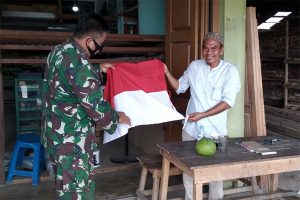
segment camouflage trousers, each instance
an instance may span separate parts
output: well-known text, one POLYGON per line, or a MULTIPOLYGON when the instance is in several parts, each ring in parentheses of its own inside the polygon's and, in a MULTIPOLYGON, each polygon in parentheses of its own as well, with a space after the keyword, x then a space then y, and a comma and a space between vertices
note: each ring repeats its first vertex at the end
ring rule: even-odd
POLYGON ((56 156, 52 157, 50 154, 50 159, 54 161, 53 168, 55 176, 55 182, 57 198, 63 200, 93 200, 95 191, 95 180, 93 160, 93 155, 92 150, 86 151, 80 148, 75 144, 64 144, 56 150, 56 156))

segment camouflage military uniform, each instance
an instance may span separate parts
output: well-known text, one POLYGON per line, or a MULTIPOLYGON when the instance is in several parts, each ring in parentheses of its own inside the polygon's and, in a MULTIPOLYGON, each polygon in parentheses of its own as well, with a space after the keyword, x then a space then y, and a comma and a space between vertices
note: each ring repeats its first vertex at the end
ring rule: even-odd
POLYGON ((93 168, 93 151, 96 146, 94 134, 92 130, 95 122, 110 133, 115 131, 118 119, 118 115, 116 111, 112 109, 108 102, 103 100, 102 92, 100 86, 101 75, 99 67, 95 67, 90 64, 86 52, 72 39, 62 44, 56 46, 48 56, 43 85, 44 124, 42 142, 51 160, 55 162, 56 186, 56 191, 59 199, 85 199, 89 200, 94 198, 94 192, 95 186, 93 168))

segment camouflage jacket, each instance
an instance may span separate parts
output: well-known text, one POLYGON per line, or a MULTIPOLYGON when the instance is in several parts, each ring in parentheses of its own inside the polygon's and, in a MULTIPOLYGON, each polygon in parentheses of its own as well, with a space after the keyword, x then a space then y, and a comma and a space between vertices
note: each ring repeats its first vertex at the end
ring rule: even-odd
POLYGON ((100 85, 101 78, 100 67, 93 66, 89 61, 87 53, 72 39, 55 47, 48 56, 43 83, 43 132, 42 143, 49 152, 49 145, 53 147, 58 144, 65 144, 66 142, 77 143, 83 138, 90 138, 93 133, 94 121, 111 134, 115 131, 118 120, 118 115, 116 111, 112 109, 109 103, 103 99, 102 91, 100 85))

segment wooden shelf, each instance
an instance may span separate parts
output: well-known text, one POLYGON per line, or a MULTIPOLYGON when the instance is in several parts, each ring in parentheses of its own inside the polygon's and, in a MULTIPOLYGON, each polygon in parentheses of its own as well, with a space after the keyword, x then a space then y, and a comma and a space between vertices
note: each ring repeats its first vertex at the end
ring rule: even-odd
POLYGON ((275 58, 277 57, 273 58, 267 57, 269 58, 265 57, 264 57, 260 59, 262 60, 260 61, 267 62, 280 62, 285 58, 281 57, 283 58, 275 58))
POLYGON ((262 81, 269 81, 280 82, 284 82, 284 80, 280 80, 279 78, 263 78, 262 81))
MULTIPOLYGON (((125 52, 129 54, 136 53, 134 54, 153 53, 157 53, 162 52, 164 51, 164 47, 121 47, 123 49, 120 49, 120 47, 105 47, 104 46, 103 53, 120 53, 125 52)), ((48 51, 52 50, 53 46, 51 45, 16 45, 12 44, 14 45, 0 45, 0 50, 26 50, 30 51, 31 50, 48 51)))
POLYGON ((262 56, 261 60, 263 64, 263 84, 264 88, 266 88, 264 97, 265 99, 270 92, 270 89, 282 92, 284 101, 282 102, 284 103, 283 107, 286 107, 291 104, 296 103, 294 106, 299 106, 299 98, 298 96, 300 88, 300 79, 299 81, 300 72, 299 74, 300 58, 298 52, 298 47, 299 39, 293 35, 297 35, 299 31, 295 25, 296 21, 290 20, 292 19, 287 19, 280 29, 273 30, 277 34, 267 34, 261 35, 261 54, 262 56), (277 87, 279 86, 274 83, 282 83, 281 88, 277 87))
MULTIPOLYGON (((64 41, 68 38, 72 36, 73 33, 69 32, 65 32, 45 31, 31 31, 9 30, 0 30, 0 37, 2 42, 7 41, 14 42, 18 41, 19 42, 26 41, 38 43, 41 42, 51 43, 55 43, 57 44, 64 41)), ((164 42, 164 36, 154 35, 145 35, 131 34, 133 35, 125 34, 108 34, 107 37, 106 42, 115 41, 122 42, 123 41, 132 42, 164 42)))
POLYGON ((300 90, 300 85, 290 84, 292 83, 290 83, 284 84, 284 87, 287 87, 289 89, 296 89, 300 90))
MULTIPOLYGON (((26 51, 31 52, 39 52, 42 56, 34 58, 23 57, 13 58, 1 56, 0 64, 46 64, 46 56, 51 49, 56 45, 66 40, 72 36, 72 33, 68 32, 37 31, 4 30, 0 30, 1 43, 0 44, 0 50, 8 54, 11 52, 22 52, 26 51)), ((150 55, 164 54, 164 43, 165 37, 157 35, 139 35, 135 34, 131 35, 121 34, 108 34, 106 41, 106 46, 103 51, 103 54, 119 56, 120 55, 126 55, 127 59, 121 57, 117 59, 113 58, 95 59, 91 59, 92 63, 114 62, 131 61, 138 61, 145 60, 145 57, 151 58, 150 55), (132 57, 128 57, 128 55, 133 55, 132 57)), ((21 57, 22 53, 20 53, 21 57)))
POLYGON ((126 10, 124 10, 124 11, 119 13, 119 14, 117 15, 122 16, 126 15, 134 11, 137 11, 138 9, 138 5, 135 5, 131 7, 126 10))
POLYGON ((282 62, 285 64, 300 64, 300 58, 289 58, 287 59, 286 59, 282 62))
MULTIPOLYGON (((21 58, 22 59, 15 58, 11 58, 9 59, 2 59, 0 60, 0 64, 45 64, 47 59, 46 58, 34 59, 33 58, 29 59, 21 58)), ((137 62, 147 60, 144 58, 136 58, 138 57, 133 58, 127 57, 129 58, 111 59, 90 59, 91 63, 108 63, 125 62, 137 62)))

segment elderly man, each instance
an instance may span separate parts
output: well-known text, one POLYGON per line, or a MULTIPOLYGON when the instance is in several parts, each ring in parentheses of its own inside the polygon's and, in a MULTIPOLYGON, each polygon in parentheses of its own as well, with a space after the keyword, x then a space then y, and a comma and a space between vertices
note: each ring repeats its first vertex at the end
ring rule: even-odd
MULTIPOLYGON (((196 60, 191 63, 190 64, 182 76, 178 80, 173 77, 165 65, 165 74, 171 86, 178 93, 184 93, 189 87, 190 89, 191 97, 190 97, 186 113, 188 120, 186 124, 183 128, 182 137, 182 141, 194 140, 205 135, 215 138, 222 135, 227 135, 226 120, 227 122, 227 110, 234 105, 236 96, 240 88, 239 74, 235 66, 221 59, 224 52, 224 45, 223 38, 219 33, 213 32, 209 32, 204 36, 202 47, 203 60, 196 60)), ((223 182, 221 181, 209 183, 209 199, 214 200, 223 199, 223 182)), ((183 174, 183 180, 186 192, 185 199, 188 200, 193 200, 193 185, 192 178, 185 174, 183 174)))
POLYGON ((55 174, 56 191, 58 199, 75 199, 90 200, 94 199, 94 192, 95 186, 94 177, 93 152, 96 147, 95 137, 93 131, 94 123, 96 123, 108 132, 113 134, 117 127, 117 123, 125 123, 130 125, 130 119, 123 113, 118 113, 103 99, 102 92, 100 85, 101 79, 101 71, 105 72, 113 65, 109 64, 101 64, 101 68, 95 66, 90 63, 89 58, 101 52, 107 33, 108 27, 105 21, 99 15, 93 14, 80 19, 76 29, 72 38, 65 42, 55 47, 48 56, 43 85, 43 97, 44 101, 43 106, 44 128, 42 142, 52 162, 55 174))

